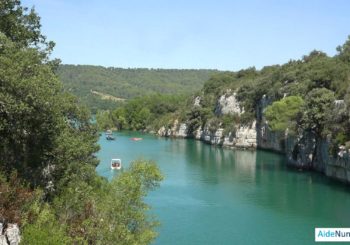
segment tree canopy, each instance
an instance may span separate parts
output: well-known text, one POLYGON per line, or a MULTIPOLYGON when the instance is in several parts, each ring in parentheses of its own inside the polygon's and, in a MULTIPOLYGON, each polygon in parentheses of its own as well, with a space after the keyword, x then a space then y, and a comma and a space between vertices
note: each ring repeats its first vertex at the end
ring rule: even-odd
POLYGON ((109 100, 100 96, 92 91, 112 96, 123 99, 132 99, 137 97, 148 96, 156 94, 173 95, 190 94, 201 89, 205 81, 209 79, 210 75, 219 72, 215 70, 192 70, 170 69, 150 69, 142 68, 128 69, 108 67, 81 65, 60 65, 57 72, 60 79, 64 83, 64 88, 77 96, 83 104, 87 105, 94 113, 98 110, 112 110, 121 105, 120 101, 109 100))
POLYGON ((288 128, 292 131, 296 129, 297 117, 300 116, 301 110, 304 103, 303 99, 298 96, 289 96, 275 102, 265 110, 265 115, 272 130, 277 131, 283 131, 288 128))
POLYGON ((156 236, 155 228, 158 223, 148 212, 149 207, 143 200, 148 191, 156 187, 163 178, 155 163, 138 160, 111 182, 97 174, 95 168, 98 163, 95 154, 99 148, 97 144, 98 136, 96 125, 91 123, 91 115, 88 109, 81 106, 77 98, 65 90, 55 73, 56 61, 49 60, 49 55, 53 46, 40 32, 40 19, 33 9, 29 11, 17 0, 0 1, 0 174, 0 220, 6 224, 15 222, 20 226, 23 236, 23 244, 149 244, 156 236))

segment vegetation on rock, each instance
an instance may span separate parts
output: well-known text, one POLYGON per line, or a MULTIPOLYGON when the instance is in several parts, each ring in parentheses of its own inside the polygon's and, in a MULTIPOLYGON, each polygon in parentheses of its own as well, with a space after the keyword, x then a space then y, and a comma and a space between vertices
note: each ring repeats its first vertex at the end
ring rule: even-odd
POLYGON ((291 130, 295 130, 296 126, 295 124, 299 116, 300 117, 302 107, 304 103, 303 99, 298 96, 289 96, 275 102, 265 110, 265 115, 272 130, 277 131, 285 131, 287 128, 291 130))
MULTIPOLYGON (((149 128, 156 130, 163 126, 170 129, 176 120, 187 123, 188 135, 193 135, 200 128, 212 129, 223 126, 225 134, 234 133, 237 125, 250 125, 255 120, 262 120, 261 115, 257 115, 258 108, 262 106, 267 107, 265 114, 271 129, 275 131, 283 131, 288 128, 290 133, 296 134, 302 131, 307 131, 311 133, 317 138, 328 138, 336 147, 340 144, 350 145, 349 123, 350 89, 350 65, 349 58, 350 37, 345 43, 337 48, 338 52, 333 58, 320 51, 315 50, 304 56, 299 60, 292 60, 285 64, 265 67, 260 70, 250 68, 236 72, 223 72, 214 74, 204 85, 203 89, 192 96, 188 96, 185 102, 173 110, 160 113, 154 112, 146 105, 147 111, 143 111, 131 102, 118 109, 117 117, 121 120, 112 120, 116 126, 126 118, 121 115, 133 115, 126 121, 126 125, 134 125, 126 128, 139 130, 149 128), (223 95, 229 95, 234 93, 244 111, 241 115, 222 115, 216 114, 218 99, 223 95), (134 123, 133 118, 138 122, 134 123), (198 103, 194 103, 196 99, 198 103)), ((138 101, 145 100, 141 96, 138 101)))

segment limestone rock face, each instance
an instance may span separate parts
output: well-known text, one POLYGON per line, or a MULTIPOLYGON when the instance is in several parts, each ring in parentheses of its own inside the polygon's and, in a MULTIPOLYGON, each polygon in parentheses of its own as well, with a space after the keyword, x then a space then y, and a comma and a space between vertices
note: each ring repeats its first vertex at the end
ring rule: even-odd
MULTIPOLYGON (((234 132, 225 133, 223 128, 219 128, 214 131, 209 130, 209 124, 203 128, 201 127, 194 131, 192 135, 188 135, 188 126, 175 120, 171 128, 161 127, 158 131, 158 135, 168 137, 193 137, 209 144, 218 145, 235 148, 259 148, 271 150, 285 154, 289 165, 303 169, 311 169, 321 172, 330 177, 350 184, 350 151, 340 146, 338 153, 334 156, 330 154, 329 142, 325 139, 317 139, 311 133, 303 132, 299 132, 297 136, 289 134, 287 129, 285 132, 274 132, 270 130, 268 123, 264 115, 265 109, 272 103, 271 99, 264 95, 258 104, 256 110, 256 120, 250 125, 237 125, 234 132)), ((218 99, 215 111, 215 115, 236 114, 240 114, 244 112, 237 100, 236 94, 229 90, 218 99)), ((344 109, 344 100, 335 101, 336 109, 340 110, 344 109)), ((194 106, 200 106, 201 97, 195 97, 194 106)))
POLYGON ((317 168, 315 161, 316 157, 314 153, 315 153, 316 141, 314 137, 310 134, 303 134, 303 135, 296 137, 286 135, 285 142, 285 149, 284 151, 286 155, 288 160, 288 164, 289 164, 298 168, 302 168, 307 169, 317 168))
POLYGON ((157 135, 165 137, 163 136, 166 136, 166 130, 164 126, 163 126, 157 131, 157 135))
POLYGON ((257 141, 256 122, 254 121, 251 126, 241 126, 237 129, 236 133, 235 142, 234 146, 241 148, 256 148, 257 146, 257 141))
POLYGON ((284 142, 286 137, 285 132, 275 132, 271 131, 265 117, 264 118, 264 113, 265 109, 273 102, 265 95, 264 95, 258 104, 256 109, 257 113, 256 117, 257 121, 256 125, 257 135, 257 145, 259 148, 271 150, 278 152, 284 153, 285 147, 285 142, 284 142))
POLYGON ((6 238, 4 235, 0 235, 0 245, 8 245, 6 238))
POLYGON ((195 131, 194 136, 196 140, 200 140, 202 136, 203 132, 202 127, 199 128, 195 131))
POLYGON ((200 106, 201 98, 200 96, 197 96, 194 101, 194 104, 192 105, 196 106, 200 106))
POLYGON ((231 131, 226 136, 224 133, 224 129, 220 128, 213 132, 212 132, 206 127, 203 131, 201 128, 196 131, 194 135, 194 139, 201 140, 209 144, 216 145, 221 145, 226 147, 247 148, 256 148, 257 146, 256 136, 255 123, 250 126, 240 126, 234 135, 231 131))
POLYGON ((187 124, 185 123, 179 123, 178 120, 175 120, 172 125, 171 128, 167 128, 164 126, 163 126, 157 131, 157 135, 159 136, 166 137, 181 137, 183 138, 188 137, 187 132, 187 124))
POLYGON ((240 105, 236 97, 236 93, 231 93, 231 91, 229 89, 227 92, 218 99, 217 104, 215 109, 215 113, 216 115, 237 114, 241 115, 244 111, 244 110, 240 105))
POLYGON ((211 142, 212 134, 209 129, 210 128, 206 127, 201 131, 200 140, 201 140, 207 143, 210 143, 211 142))
POLYGON ((176 133, 175 133, 177 137, 183 137, 183 138, 187 137, 187 125, 185 123, 181 123, 179 127, 179 128, 176 133))
POLYGON ((20 235, 20 231, 18 225, 16 224, 7 224, 7 228, 5 230, 2 223, 0 223, 0 245, 17 245, 19 244, 21 239, 20 235))
POLYGON ((6 235, 10 245, 18 245, 20 241, 20 235, 19 228, 17 224, 9 224, 8 227, 5 232, 5 237, 6 235))
MULTIPOLYGON (((329 140, 317 138, 313 134, 306 132, 299 132, 299 135, 295 136, 288 134, 288 131, 284 132, 272 132, 269 128, 263 113, 266 108, 271 102, 267 96, 263 96, 257 108, 257 143, 259 148, 268 149, 283 153, 287 156, 288 164, 295 167, 303 169, 312 169, 323 173, 327 176, 341 181, 346 183, 350 183, 350 152, 344 147, 340 147, 337 154, 334 156, 330 154, 329 140)), ((335 109, 340 110, 344 109, 344 101, 338 99, 335 103, 335 109)))
POLYGON ((212 135, 211 140, 210 138, 210 143, 214 145, 220 145, 222 143, 223 131, 225 129, 220 128, 216 130, 212 135))
POLYGON ((235 139, 234 134, 233 136, 232 132, 228 132, 230 133, 227 135, 226 134, 223 140, 223 146, 229 147, 233 147, 235 143, 234 141, 235 139))

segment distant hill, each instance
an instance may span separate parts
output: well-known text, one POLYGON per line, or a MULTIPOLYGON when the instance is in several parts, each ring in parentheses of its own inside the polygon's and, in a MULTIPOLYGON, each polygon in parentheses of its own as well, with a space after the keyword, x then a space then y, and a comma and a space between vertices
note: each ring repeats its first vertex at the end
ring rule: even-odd
POLYGON ((90 107, 94 112, 98 109, 106 109, 114 107, 124 99, 128 99, 140 96, 148 95, 156 93, 167 94, 189 94, 201 89, 203 85, 214 73, 218 73, 218 70, 191 70, 169 69, 150 69, 140 68, 130 69, 85 65, 60 65, 57 73, 64 85, 66 89, 79 97, 81 101, 90 107), (118 101, 112 98, 118 98, 118 101))

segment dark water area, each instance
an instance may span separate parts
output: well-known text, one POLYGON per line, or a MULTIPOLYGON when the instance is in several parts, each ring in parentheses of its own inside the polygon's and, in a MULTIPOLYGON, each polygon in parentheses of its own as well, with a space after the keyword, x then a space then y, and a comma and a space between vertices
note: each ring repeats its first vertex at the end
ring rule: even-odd
POLYGON ((207 145, 201 142, 192 140, 160 138, 152 135, 130 132, 117 132, 115 141, 107 141, 102 133, 100 140, 101 149, 98 155, 101 162, 97 169, 99 174, 111 179, 118 172, 110 170, 110 158, 122 158, 123 168, 127 168, 131 161, 141 158, 156 161, 165 178, 159 189, 152 192, 146 197, 146 202, 152 206, 152 211, 158 218, 161 223, 159 229, 159 236, 154 244, 290 244, 314 244, 314 227, 350 227, 350 187, 329 180, 321 174, 310 172, 300 172, 287 167, 284 156, 275 153, 258 150, 254 151, 233 150, 207 145), (142 141, 131 141, 130 137, 143 137, 142 141))

